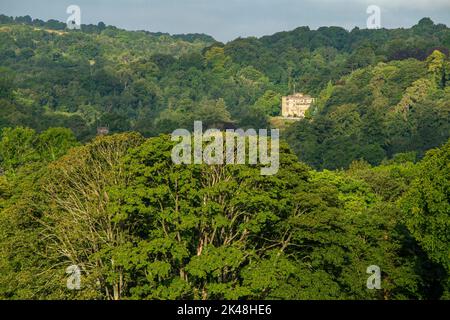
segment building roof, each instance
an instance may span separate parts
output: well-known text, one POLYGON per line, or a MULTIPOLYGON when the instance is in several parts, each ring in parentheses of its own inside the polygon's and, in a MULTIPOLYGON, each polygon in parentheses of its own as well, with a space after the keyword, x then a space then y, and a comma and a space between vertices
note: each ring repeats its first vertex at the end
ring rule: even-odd
POLYGON ((312 99, 312 97, 308 95, 304 95, 303 93, 295 93, 292 95, 288 95, 287 98, 291 98, 295 99, 304 98, 312 99))

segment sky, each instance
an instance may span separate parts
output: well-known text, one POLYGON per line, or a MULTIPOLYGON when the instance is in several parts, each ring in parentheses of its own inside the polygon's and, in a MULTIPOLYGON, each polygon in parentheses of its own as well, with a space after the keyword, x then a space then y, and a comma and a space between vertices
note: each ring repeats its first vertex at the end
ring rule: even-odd
POLYGON ((368 5, 378 5, 381 10, 381 28, 411 27, 424 17, 429 17, 436 23, 450 24, 450 0, 349 0, 345 1, 333 0, 26 0, 0 0, 0 14, 11 16, 20 16, 27 15, 44 20, 55 19, 65 22, 69 16, 66 12, 68 5, 78 5, 81 9, 81 22, 85 24, 102 22, 129 30, 146 30, 154 32, 167 32, 172 34, 187 33, 207 33, 223 43, 239 37, 261 36, 294 29, 300 26, 308 26, 313 29, 323 26, 340 26, 350 30, 356 26, 364 29, 369 16, 366 12, 368 5))

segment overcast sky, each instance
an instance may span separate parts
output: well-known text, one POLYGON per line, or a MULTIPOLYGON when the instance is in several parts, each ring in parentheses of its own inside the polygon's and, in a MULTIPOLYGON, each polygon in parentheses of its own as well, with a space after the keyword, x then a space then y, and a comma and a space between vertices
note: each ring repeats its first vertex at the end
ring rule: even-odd
POLYGON ((368 15, 365 11, 370 4, 378 5, 381 9, 381 26, 388 28, 413 26, 421 17, 429 17, 436 23, 450 24, 450 0, 350 0, 346 1, 332 0, 68 0, 0 0, 0 13, 12 16, 27 15, 44 20, 55 19, 66 22, 67 18, 66 9, 71 3, 81 7, 83 24, 102 22, 129 30, 144 30, 174 33, 207 33, 222 41, 228 41, 238 37, 266 35, 307 25, 314 29, 321 26, 341 26, 347 29, 357 26, 365 28, 368 15))

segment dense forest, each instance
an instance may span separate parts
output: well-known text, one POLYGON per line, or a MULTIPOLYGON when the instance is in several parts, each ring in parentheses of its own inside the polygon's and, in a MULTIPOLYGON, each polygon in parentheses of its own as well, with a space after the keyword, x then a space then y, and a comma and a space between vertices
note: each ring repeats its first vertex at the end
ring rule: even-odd
POLYGON ((410 29, 345 30, 339 27, 324 27, 314 30, 305 27, 260 38, 240 38, 225 44, 203 34, 173 35, 143 31, 127 31, 103 24, 82 26, 82 30, 68 30, 63 22, 0 15, 0 299, 450 299, 450 33, 450 29, 425 17, 410 29), (296 90, 317 97, 304 119, 283 127, 279 174, 261 177, 258 165, 175 165, 170 158, 173 143, 168 135, 177 128, 191 128, 195 120, 202 120, 205 127, 272 128, 280 111, 281 97, 296 90), (82 290, 66 290, 66 266, 79 265, 82 271, 82 290), (378 265, 382 272, 382 289, 370 291, 366 286, 368 266, 378 265), (108 126, 110 135, 96 137, 98 127, 108 126))

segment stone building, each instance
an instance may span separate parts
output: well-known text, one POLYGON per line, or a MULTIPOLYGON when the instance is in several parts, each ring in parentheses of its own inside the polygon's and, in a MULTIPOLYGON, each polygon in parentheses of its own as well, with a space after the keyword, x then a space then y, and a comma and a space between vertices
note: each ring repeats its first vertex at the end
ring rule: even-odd
POLYGON ((107 127, 97 127, 97 135, 100 136, 104 136, 109 134, 109 128, 107 127))
POLYGON ((286 118, 300 119, 305 117, 305 113, 310 107, 315 100, 311 96, 300 93, 297 93, 289 96, 282 97, 282 116, 286 118))

